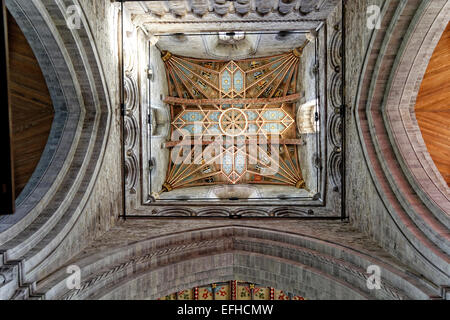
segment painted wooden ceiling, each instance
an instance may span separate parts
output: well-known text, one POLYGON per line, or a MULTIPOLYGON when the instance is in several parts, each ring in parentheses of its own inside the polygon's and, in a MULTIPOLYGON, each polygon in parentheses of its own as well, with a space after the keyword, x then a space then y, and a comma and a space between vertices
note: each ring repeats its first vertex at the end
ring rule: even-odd
POLYGON ((284 185, 305 188, 298 157, 298 146, 301 142, 297 137, 295 118, 295 103, 299 98, 297 91, 298 69, 302 48, 283 54, 262 58, 235 61, 205 60, 173 55, 169 52, 163 52, 162 57, 165 64, 170 95, 164 101, 170 105, 172 119, 171 128, 171 140, 165 146, 171 149, 171 157, 163 192, 179 188, 217 184, 255 184, 284 185))

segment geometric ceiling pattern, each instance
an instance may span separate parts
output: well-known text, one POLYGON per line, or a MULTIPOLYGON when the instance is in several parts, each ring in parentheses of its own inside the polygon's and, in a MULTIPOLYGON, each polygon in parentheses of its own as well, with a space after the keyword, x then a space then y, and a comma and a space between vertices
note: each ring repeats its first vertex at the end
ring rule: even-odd
MULTIPOLYGON (((236 184, 240 183, 294 186, 298 188, 304 188, 304 183, 298 159, 298 150, 296 145, 277 144, 268 142, 267 148, 263 148, 260 144, 250 145, 238 142, 230 143, 217 140, 208 145, 202 150, 209 157, 196 156, 197 147, 193 147, 184 155, 184 146, 177 148, 171 154, 172 158, 169 164, 169 168, 164 188, 168 191, 178 188, 201 186, 216 184, 236 184)), ((200 145, 200 153, 202 145, 200 145)))
POLYGON ((215 136, 219 135, 236 136, 251 136, 277 134, 284 136, 288 135, 289 130, 295 126, 294 120, 291 115, 292 114, 291 105, 281 105, 281 107, 268 105, 253 107, 250 105, 237 104, 239 105, 222 105, 222 110, 218 110, 198 109, 200 110, 187 109, 179 113, 179 114, 172 123, 174 129, 178 131, 180 135, 204 135, 215 136))
POLYGON ((304 183, 298 157, 298 145, 302 142, 297 137, 295 118, 295 103, 299 98, 297 91, 297 83, 299 60, 302 49, 296 49, 291 52, 269 57, 234 61, 208 60, 177 56, 167 52, 161 53, 165 65, 170 96, 164 100, 170 106, 171 118, 171 140, 165 146, 171 149, 171 157, 166 180, 162 192, 180 188, 218 184, 255 184, 288 185, 303 189, 304 183))
POLYGON ((265 287, 246 282, 238 281, 232 281, 210 284, 206 286, 198 287, 174 293, 159 299, 160 300, 306 300, 302 297, 289 294, 271 287, 265 287))
MULTIPOLYGON (((299 58, 301 53, 300 49, 296 49, 291 52, 266 58, 252 59, 233 61, 209 60, 190 58, 173 55, 169 52, 164 52, 162 58, 166 66, 170 96, 186 99, 194 99, 194 101, 177 101, 189 104, 197 104, 196 99, 216 99, 271 98, 289 97, 295 93, 297 80, 299 58)), ((212 104, 219 101, 211 100, 212 104)), ((259 103, 270 100, 260 100, 259 103)))

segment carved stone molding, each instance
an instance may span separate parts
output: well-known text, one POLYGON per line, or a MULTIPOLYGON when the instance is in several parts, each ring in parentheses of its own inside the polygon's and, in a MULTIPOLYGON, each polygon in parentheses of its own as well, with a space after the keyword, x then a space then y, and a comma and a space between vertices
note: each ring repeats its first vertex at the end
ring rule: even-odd
POLYGON ((232 217, 236 218, 245 217, 309 217, 314 215, 314 211, 310 209, 299 209, 292 207, 277 207, 273 208, 267 207, 240 207, 233 209, 234 208, 214 207, 207 207, 195 209, 186 207, 185 208, 179 207, 170 207, 168 208, 152 209, 152 215, 157 216, 166 216, 189 217, 232 217))
POLYGON ((127 153, 127 156, 125 160, 125 183, 127 188, 130 192, 131 193, 136 193, 135 187, 138 179, 138 161, 136 155, 132 152, 134 151, 129 150, 127 153))
POLYGON ((334 31, 332 35, 330 47, 330 61, 331 65, 335 72, 340 72, 341 64, 342 66, 342 32, 340 24, 336 24, 334 28, 334 31))
POLYGON ((331 154, 329 162, 330 179, 333 185, 333 190, 337 192, 340 191, 342 178, 342 156, 341 151, 339 148, 335 148, 331 154))
POLYGON ((342 145, 342 120, 341 116, 337 114, 333 114, 330 118, 329 120, 328 131, 330 134, 330 140, 332 144, 335 148, 340 148, 342 145))
MULTIPOLYGON (((133 114, 133 110, 136 104, 132 103, 127 105, 130 106, 130 109, 126 109, 124 119, 124 135, 125 157, 125 181, 126 187, 132 194, 136 193, 135 187, 137 183, 139 174, 138 172, 139 166, 138 159, 136 155, 134 150, 137 145, 139 128, 138 123, 133 114)), ((138 100, 137 98, 134 100, 138 100)))
MULTIPOLYGON (((330 97, 331 103, 333 108, 337 111, 339 110, 342 104, 342 74, 339 72, 332 71, 334 72, 331 82, 330 87, 330 97)), ((332 68, 335 70, 337 69, 332 68)))
POLYGON ((131 72, 127 72, 124 79, 124 85, 125 105, 126 109, 132 110, 134 111, 138 105, 139 103, 139 93, 136 79, 131 74, 131 72))
POLYGON ((137 156, 138 152, 138 146, 140 125, 137 119, 139 111, 140 101, 141 97, 138 82, 138 78, 140 69, 139 62, 135 48, 137 34, 131 25, 126 27, 131 29, 126 32, 123 51, 124 53, 124 76, 123 80, 124 106, 123 127, 124 133, 124 176, 126 190, 131 194, 136 194, 136 187, 139 177, 139 161, 137 156))
POLYGON ((137 134, 138 126, 137 121, 131 112, 129 116, 128 113, 125 117, 124 126, 125 141, 125 145, 130 148, 134 148, 136 146, 137 140, 137 134))
POLYGON ((155 2, 144 1, 130 5, 129 6, 133 13, 145 13, 155 19, 165 19, 169 18, 181 20, 187 17, 199 19, 212 18, 219 18, 246 17, 250 15, 254 15, 258 17, 283 17, 287 15, 298 16, 307 16, 313 13, 320 13, 323 9, 327 10, 337 3, 333 0, 239 0, 235 1, 221 0, 174 1, 167 0, 165 1, 153 1, 155 2))
POLYGON ((329 52, 329 57, 331 73, 331 81, 329 89, 329 93, 331 112, 328 122, 328 134, 332 147, 332 151, 330 155, 329 163, 328 167, 330 180, 333 186, 333 190, 336 192, 341 192, 342 182, 342 172, 343 168, 342 157, 342 107, 343 80, 342 67, 342 30, 341 23, 337 23, 334 27, 333 33, 331 37, 329 52))

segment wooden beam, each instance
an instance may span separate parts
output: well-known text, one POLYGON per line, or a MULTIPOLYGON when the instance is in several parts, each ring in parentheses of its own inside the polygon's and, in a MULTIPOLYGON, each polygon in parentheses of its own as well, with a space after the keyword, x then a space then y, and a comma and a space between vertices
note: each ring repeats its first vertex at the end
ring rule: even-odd
POLYGON ((209 105, 220 104, 218 105, 227 104, 267 104, 271 103, 276 104, 288 102, 294 102, 301 98, 299 93, 277 98, 257 98, 235 99, 186 99, 174 97, 168 97, 164 99, 164 102, 169 104, 184 105, 209 105))
MULTIPOLYGON (((245 144, 249 144, 253 143, 258 144, 265 144, 292 145, 300 145, 303 143, 302 139, 280 139, 276 142, 272 143, 270 139, 265 140, 251 139, 245 139, 245 144)), ((184 140, 182 141, 171 141, 165 142, 163 146, 166 148, 171 148, 177 146, 201 145, 203 146, 205 145, 209 145, 218 141, 193 140, 184 140)), ((226 139, 222 140, 226 142, 226 139)))
POLYGON ((11 114, 11 110, 9 92, 9 77, 8 70, 9 66, 8 53, 8 42, 7 19, 6 13, 5 0, 1 0, 0 37, 0 74, 2 86, 1 85, 2 96, 0 122, 1 120, 0 131, 0 137, 1 145, 4 146, 3 150, 3 155, 1 158, 0 183, 0 214, 12 214, 15 210, 15 204, 13 154, 12 137, 11 114))

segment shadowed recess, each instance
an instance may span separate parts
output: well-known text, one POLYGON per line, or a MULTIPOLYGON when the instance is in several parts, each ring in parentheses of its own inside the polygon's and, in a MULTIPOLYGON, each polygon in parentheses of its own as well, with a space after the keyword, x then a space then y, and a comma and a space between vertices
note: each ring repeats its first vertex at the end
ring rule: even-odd
POLYGON ((9 52, 10 74, 10 85, 13 137, 15 193, 17 198, 27 184, 39 162, 46 145, 51 129, 54 116, 54 111, 50 95, 43 75, 37 60, 24 35, 12 16, 8 11, 8 32, 9 52))

